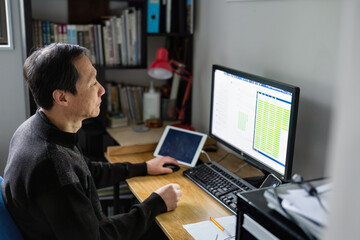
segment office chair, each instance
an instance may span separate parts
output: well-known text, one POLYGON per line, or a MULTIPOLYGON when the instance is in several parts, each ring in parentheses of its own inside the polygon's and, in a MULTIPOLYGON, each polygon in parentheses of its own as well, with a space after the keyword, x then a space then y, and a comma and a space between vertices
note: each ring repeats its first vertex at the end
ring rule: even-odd
POLYGON ((5 240, 23 240, 23 238, 18 227, 16 225, 11 216, 7 210, 2 196, 1 189, 1 184, 3 180, 3 179, 0 175, 0 239, 5 240))

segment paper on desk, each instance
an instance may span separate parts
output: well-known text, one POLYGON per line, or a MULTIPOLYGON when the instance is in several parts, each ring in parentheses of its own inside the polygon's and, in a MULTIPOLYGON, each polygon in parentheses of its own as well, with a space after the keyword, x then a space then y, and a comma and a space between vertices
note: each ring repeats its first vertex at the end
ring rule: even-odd
MULTIPOLYGON (((326 225, 327 213, 321 205, 319 201, 316 197, 311 196, 303 189, 295 189, 291 190, 288 190, 286 194, 280 194, 280 196, 283 200, 281 205, 288 211, 299 214, 315 222, 324 226, 326 225)), ((327 194, 330 189, 330 184, 326 184, 317 188, 318 195, 323 204, 327 209, 327 194)))
MULTIPOLYGON (((194 239, 199 240, 215 240, 218 235, 217 240, 223 240, 228 238, 229 236, 220 230, 214 223, 209 220, 208 221, 204 221, 192 224, 183 225, 183 226, 194 239)), ((236 217, 233 215, 228 217, 216 218, 215 220, 228 231, 231 235, 235 237, 236 229, 236 217)))

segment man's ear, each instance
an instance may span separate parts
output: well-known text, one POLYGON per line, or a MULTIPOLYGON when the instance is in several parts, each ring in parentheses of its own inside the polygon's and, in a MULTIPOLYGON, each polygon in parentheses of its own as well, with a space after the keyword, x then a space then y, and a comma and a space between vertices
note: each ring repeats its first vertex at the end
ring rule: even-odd
POLYGON ((58 104, 59 105, 67 105, 68 103, 67 99, 67 95, 65 91, 57 89, 55 90, 54 90, 52 95, 53 95, 54 102, 58 104))

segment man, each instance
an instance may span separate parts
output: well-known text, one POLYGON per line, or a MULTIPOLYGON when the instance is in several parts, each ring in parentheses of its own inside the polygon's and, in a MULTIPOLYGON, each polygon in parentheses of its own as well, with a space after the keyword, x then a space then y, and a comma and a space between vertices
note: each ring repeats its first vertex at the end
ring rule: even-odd
POLYGON ((162 167, 166 163, 177 164, 176 160, 170 157, 156 158, 141 164, 120 163, 114 164, 87 161, 81 153, 77 144, 77 132, 81 127, 84 119, 98 116, 100 110, 101 96, 106 92, 96 79, 96 71, 84 53, 85 49, 79 46, 59 43, 50 45, 34 52, 25 62, 23 69, 24 76, 39 108, 35 114, 27 120, 16 130, 10 144, 9 155, 4 174, 2 189, 6 206, 26 239, 137 239, 146 236, 146 232, 153 223, 157 214, 175 209, 182 194, 178 184, 169 184, 157 190, 151 195, 143 203, 133 206, 129 213, 117 215, 107 218, 102 212, 96 188, 109 186, 116 182, 132 177, 148 174, 152 175, 170 173, 171 169, 162 167))

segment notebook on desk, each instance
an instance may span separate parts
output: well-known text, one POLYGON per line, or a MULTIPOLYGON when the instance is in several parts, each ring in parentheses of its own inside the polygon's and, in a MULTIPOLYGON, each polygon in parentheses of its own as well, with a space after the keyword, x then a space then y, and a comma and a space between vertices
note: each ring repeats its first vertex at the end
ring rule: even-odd
POLYGON ((154 156, 169 156, 175 158, 179 163, 187 166, 194 167, 198 160, 199 156, 207 138, 206 134, 180 128, 172 126, 167 126, 164 131, 154 152, 154 156))

